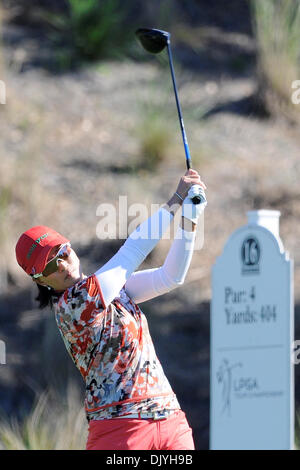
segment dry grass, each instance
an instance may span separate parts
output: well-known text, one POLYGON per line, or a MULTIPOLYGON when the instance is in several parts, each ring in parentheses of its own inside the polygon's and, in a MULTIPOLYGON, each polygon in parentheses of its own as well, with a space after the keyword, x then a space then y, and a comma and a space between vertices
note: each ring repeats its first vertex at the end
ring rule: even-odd
POLYGON ((163 114, 160 110, 153 110, 152 112, 144 113, 144 118, 138 130, 138 135, 140 143, 140 150, 142 165, 145 168, 149 170, 154 170, 165 160, 172 141, 171 131, 166 124, 163 114))
POLYGON ((299 119, 299 109, 291 101, 292 90, 291 86, 293 81, 299 78, 300 13, 300 3, 293 0, 281 0, 277 1, 271 0, 252 0, 252 6, 253 18, 257 41, 258 57, 258 67, 259 89, 260 96, 268 110, 274 114, 284 113, 288 117, 294 119, 299 119))
POLYGON ((31 413, 21 423, 14 419, 2 418, 0 421, 0 449, 5 450, 85 450, 87 435, 87 423, 82 405, 75 387, 69 384, 67 391, 67 400, 50 392, 41 395, 31 413))

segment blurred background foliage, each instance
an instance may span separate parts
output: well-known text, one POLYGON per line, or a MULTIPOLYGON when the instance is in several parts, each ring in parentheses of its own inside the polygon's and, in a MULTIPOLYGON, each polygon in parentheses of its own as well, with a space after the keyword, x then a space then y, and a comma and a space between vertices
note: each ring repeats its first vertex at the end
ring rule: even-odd
POLYGON ((258 49, 258 79, 259 83, 258 90, 259 98, 270 114, 283 115, 288 119, 299 120, 299 109, 294 107, 291 98, 291 85, 295 78, 299 76, 300 64, 299 42, 300 36, 300 5, 298 1, 292 0, 281 1, 275 0, 255 0, 251 2, 252 10, 253 20, 258 49))
POLYGON ((85 414, 79 395, 75 386, 68 384, 65 395, 54 393, 53 389, 51 390, 42 392, 37 399, 31 412, 25 416, 21 423, 13 417, 10 419, 4 416, 0 417, 0 450, 84 450, 87 438, 87 430, 85 414))
POLYGON ((25 24, 33 27, 42 28, 52 43, 52 47, 56 49, 58 70, 80 65, 87 61, 95 61, 108 58, 121 59, 127 56, 143 56, 140 48, 136 46, 136 41, 132 33, 145 21, 151 24, 155 22, 167 26, 171 23, 169 12, 176 9, 176 5, 172 5, 171 0, 155 1, 149 9, 149 4, 142 5, 135 0, 129 0, 125 2, 118 0, 62 0, 61 2, 39 1, 28 2, 28 1, 9 0, 5 2, 13 9, 13 21, 19 24, 25 24))
MULTIPOLYGON (((18 236, 27 227, 46 222, 71 237, 87 271, 105 263, 117 250, 122 241, 95 240, 95 213, 98 202, 116 202, 121 188, 130 201, 160 202, 169 198, 171 189, 184 170, 183 151, 167 60, 163 54, 154 57, 144 51, 136 41, 134 31, 143 25, 171 31, 177 81, 194 167, 205 173, 213 216, 206 219, 205 250, 195 254, 196 283, 147 306, 150 326, 159 356, 193 428, 197 448, 207 448, 209 431, 209 329, 210 269, 232 228, 243 224, 245 210, 267 207, 281 210, 284 216, 282 229, 291 250, 298 256, 298 229, 294 223, 300 213, 299 168, 299 108, 291 103, 291 81, 299 79, 300 13, 299 0, 153 0, 149 2, 113 0, 2 0, 1 7, 0 78, 7 83, 7 104, 0 107, 1 140, 0 175, 0 339, 7 341, 8 363, 0 368, 0 449, 59 449, 85 448, 86 424, 81 406, 84 392, 82 381, 65 351, 51 313, 37 311, 34 299, 36 293, 15 262, 14 246, 18 236), (188 304, 188 311, 179 318, 176 312, 188 304), (178 356, 177 349, 186 353, 178 356)), ((166 249, 153 253, 152 265, 160 265, 166 249)), ((300 280, 300 259, 296 259, 296 279, 300 280)), ((297 446, 299 425, 297 414, 297 446)), ((295 311, 300 312, 299 300, 295 311)))
MULTIPOLYGON (((132 32, 142 25, 147 26, 156 25, 173 33, 176 29, 175 41, 181 41, 197 52, 206 40, 204 29, 199 36, 201 25, 201 8, 205 22, 217 23, 220 12, 208 7, 200 0, 174 2, 170 0, 158 1, 141 5, 137 0, 129 0, 125 2, 118 0, 63 0, 59 1, 43 0, 4 0, 4 5, 8 9, 10 18, 14 23, 39 29, 42 34, 47 36, 55 55, 54 62, 51 66, 57 72, 80 66, 87 62, 103 60, 110 58, 121 60, 127 57, 146 60, 148 55, 137 43, 132 32)), ((285 116, 293 120, 298 118, 298 109, 292 106, 290 98, 290 83, 299 71, 299 25, 300 21, 299 2, 294 0, 249 0, 244 2, 232 1, 233 22, 237 26, 235 19, 239 16, 241 20, 241 28, 251 30, 249 34, 254 34, 257 44, 257 73, 258 85, 256 99, 256 106, 261 107, 261 112, 285 116)), ((233 67, 243 67, 243 60, 237 56, 234 60, 233 67)), ((230 28, 231 24, 224 24, 223 27, 230 28)))

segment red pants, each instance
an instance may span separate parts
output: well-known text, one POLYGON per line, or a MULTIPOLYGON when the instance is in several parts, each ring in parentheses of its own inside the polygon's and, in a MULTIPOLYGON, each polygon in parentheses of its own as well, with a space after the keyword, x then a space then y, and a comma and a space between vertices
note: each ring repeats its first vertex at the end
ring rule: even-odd
POLYGON ((192 431, 186 419, 185 413, 181 410, 177 410, 166 419, 162 420, 122 418, 123 419, 116 418, 104 420, 92 420, 89 425, 89 433, 86 448, 88 450, 195 450, 192 434, 192 431))

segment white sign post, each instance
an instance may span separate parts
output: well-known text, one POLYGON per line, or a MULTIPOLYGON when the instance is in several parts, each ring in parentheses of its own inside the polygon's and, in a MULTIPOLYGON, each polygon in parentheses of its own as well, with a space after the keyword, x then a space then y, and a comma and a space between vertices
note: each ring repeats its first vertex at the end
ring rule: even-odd
POLYGON ((294 336, 293 264, 286 252, 279 237, 279 222, 280 212, 262 210, 248 212, 248 224, 235 231, 226 243, 223 252, 214 265, 212 275, 211 339, 210 449, 294 449, 294 373, 291 355, 294 336))

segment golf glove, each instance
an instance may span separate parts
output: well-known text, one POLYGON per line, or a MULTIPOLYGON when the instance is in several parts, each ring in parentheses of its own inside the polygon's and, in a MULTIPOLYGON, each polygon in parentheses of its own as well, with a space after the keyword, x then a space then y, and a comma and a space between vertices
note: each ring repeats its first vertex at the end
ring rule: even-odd
POLYGON ((189 190, 188 193, 183 202, 182 211, 182 216, 190 220, 196 224, 199 216, 203 213, 206 206, 207 202, 204 191, 202 187, 198 185, 192 185, 189 190), (199 196, 201 200, 199 204, 194 204, 192 200, 195 196, 199 196))

